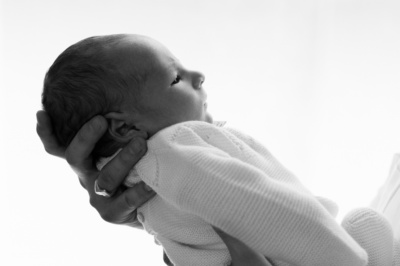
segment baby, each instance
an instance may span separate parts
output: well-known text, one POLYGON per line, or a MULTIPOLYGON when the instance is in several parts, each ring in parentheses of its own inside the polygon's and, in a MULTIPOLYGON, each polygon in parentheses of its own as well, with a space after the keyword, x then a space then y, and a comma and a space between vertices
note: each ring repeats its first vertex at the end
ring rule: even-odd
POLYGON ((214 121, 207 110, 207 95, 203 88, 205 77, 199 72, 188 70, 162 44, 145 36, 121 34, 88 38, 71 46, 58 57, 46 74, 42 99, 43 107, 51 118, 56 135, 60 143, 67 146, 81 126, 95 115, 102 115, 108 119, 109 125, 108 131, 94 149, 93 156, 103 165, 133 138, 148 138, 148 152, 129 174, 125 184, 131 186, 142 179, 158 195, 136 210, 139 221, 147 232, 153 235, 163 247, 174 265, 230 265, 230 256, 227 248, 212 228, 214 226, 241 240, 253 249, 269 258, 274 265, 333 265, 348 266, 366 265, 367 255, 364 250, 334 219, 335 207, 329 200, 316 198, 257 141, 242 133, 214 121))

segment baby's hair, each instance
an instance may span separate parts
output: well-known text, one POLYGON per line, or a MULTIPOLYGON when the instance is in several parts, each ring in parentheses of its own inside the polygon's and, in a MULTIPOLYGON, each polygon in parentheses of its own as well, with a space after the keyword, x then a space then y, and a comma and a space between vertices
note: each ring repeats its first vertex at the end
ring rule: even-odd
MULTIPOLYGON (((67 48, 55 61, 46 74, 44 81, 44 85, 42 97, 43 108, 51 118, 55 135, 58 141, 63 147, 67 147, 83 124, 92 118, 97 115, 104 115, 112 111, 117 110, 122 101, 127 94, 128 88, 141 86, 137 81, 143 79, 129 77, 118 68, 117 62, 110 57, 108 52, 111 46, 118 44, 126 35, 121 34, 87 38, 67 48)), ((110 134, 106 133, 100 140, 95 147, 92 154, 96 160, 100 157, 110 156, 124 145, 113 140, 110 134)))

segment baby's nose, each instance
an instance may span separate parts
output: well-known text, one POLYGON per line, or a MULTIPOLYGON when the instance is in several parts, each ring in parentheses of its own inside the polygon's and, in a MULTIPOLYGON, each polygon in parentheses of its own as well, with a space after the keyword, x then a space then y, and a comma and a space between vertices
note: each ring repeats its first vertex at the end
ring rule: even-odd
POLYGON ((193 71, 192 74, 192 78, 193 86, 196 90, 201 89, 202 85, 205 80, 205 77, 203 73, 195 71, 193 71))

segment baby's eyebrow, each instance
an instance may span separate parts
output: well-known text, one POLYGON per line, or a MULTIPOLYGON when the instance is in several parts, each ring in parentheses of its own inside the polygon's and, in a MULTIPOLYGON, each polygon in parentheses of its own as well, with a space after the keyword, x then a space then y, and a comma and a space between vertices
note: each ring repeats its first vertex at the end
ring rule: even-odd
POLYGON ((176 59, 175 59, 171 57, 167 58, 169 59, 169 67, 177 68, 177 64, 178 66, 176 59))
POLYGON ((180 68, 182 65, 179 59, 172 55, 170 56, 168 56, 168 58, 171 64, 176 68, 180 68))
POLYGON ((178 63, 175 59, 171 58, 170 62, 168 64, 167 68, 172 71, 175 72, 180 69, 179 65, 179 61, 178 63))

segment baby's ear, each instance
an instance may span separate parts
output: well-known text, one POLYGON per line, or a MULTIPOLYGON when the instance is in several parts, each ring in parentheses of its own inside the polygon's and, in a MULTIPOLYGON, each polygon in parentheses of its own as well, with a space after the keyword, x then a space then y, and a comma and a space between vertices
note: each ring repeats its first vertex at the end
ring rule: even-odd
POLYGON ((128 142, 132 139, 137 137, 147 139, 149 135, 145 131, 135 127, 128 114, 115 112, 111 112, 105 115, 108 122, 108 132, 116 141, 121 142, 128 142))

